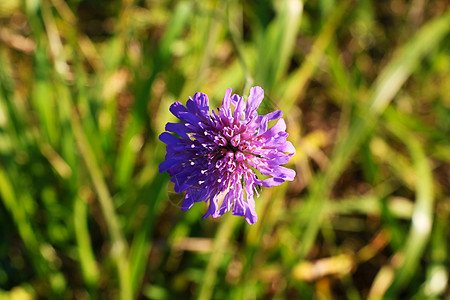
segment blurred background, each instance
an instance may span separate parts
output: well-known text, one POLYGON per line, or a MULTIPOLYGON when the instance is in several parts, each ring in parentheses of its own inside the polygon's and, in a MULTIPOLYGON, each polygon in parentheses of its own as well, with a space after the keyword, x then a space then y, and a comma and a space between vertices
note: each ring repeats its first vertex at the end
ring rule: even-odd
POLYGON ((359 0, 189 1, 143 0, 106 1, 90 0, 0 0, 0 299, 450 299, 449 274, 450 216, 450 13, 447 0, 377 1, 359 0), (187 212, 179 210, 183 195, 174 193, 167 174, 159 174, 158 165, 164 160, 165 145, 157 139, 167 121, 176 121, 167 108, 177 99, 183 103, 198 90, 209 95, 212 109, 218 107, 227 88, 246 96, 251 86, 260 85, 267 93, 259 113, 283 109, 290 139, 298 150, 287 166, 297 171, 296 180, 274 188, 264 188, 256 203, 258 222, 250 227, 243 218, 228 215, 202 220, 207 204, 199 203, 187 212))

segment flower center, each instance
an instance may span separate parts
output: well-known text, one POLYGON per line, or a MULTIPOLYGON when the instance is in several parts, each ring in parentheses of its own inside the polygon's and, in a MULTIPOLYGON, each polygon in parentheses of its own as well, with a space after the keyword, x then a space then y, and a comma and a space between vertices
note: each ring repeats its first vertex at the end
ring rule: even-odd
POLYGON ((235 146, 233 146, 229 141, 226 146, 222 149, 225 149, 229 151, 231 151, 235 153, 240 150, 239 149, 239 148, 235 146))

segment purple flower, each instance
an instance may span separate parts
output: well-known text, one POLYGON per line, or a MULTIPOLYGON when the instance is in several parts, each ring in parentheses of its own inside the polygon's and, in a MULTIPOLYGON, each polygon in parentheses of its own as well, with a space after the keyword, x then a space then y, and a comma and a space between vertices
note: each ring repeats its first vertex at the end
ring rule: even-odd
POLYGON ((257 220, 255 209, 254 195, 260 196, 257 191, 258 186, 269 187, 279 185, 285 181, 292 181, 296 175, 295 171, 280 165, 287 163, 296 150, 287 140, 286 125, 282 118, 282 111, 278 110, 265 115, 259 115, 256 111, 265 96, 261 87, 252 87, 246 104, 244 98, 235 94, 231 96, 231 88, 226 91, 222 105, 217 114, 209 109, 209 100, 206 94, 198 93, 188 100, 185 107, 178 101, 170 106, 170 111, 183 123, 167 123, 165 130, 159 137, 161 141, 167 144, 165 160, 159 166, 160 172, 168 171, 177 193, 187 191, 181 207, 184 212, 196 202, 209 201, 209 207, 203 218, 210 216, 217 218, 231 209, 233 215, 244 216, 249 224, 254 224, 257 220), (275 125, 268 129, 268 122, 279 119, 275 125), (267 179, 261 179, 255 174, 255 169, 261 174, 267 179), (230 103, 234 108, 233 112, 230 103))

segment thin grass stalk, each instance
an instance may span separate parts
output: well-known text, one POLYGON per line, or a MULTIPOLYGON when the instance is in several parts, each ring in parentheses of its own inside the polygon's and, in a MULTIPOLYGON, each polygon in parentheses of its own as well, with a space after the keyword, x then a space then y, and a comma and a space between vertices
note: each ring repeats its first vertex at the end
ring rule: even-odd
POLYGON ((90 147, 81 125, 78 115, 76 113, 72 113, 70 117, 71 126, 81 155, 84 161, 93 184, 98 196, 98 198, 112 242, 111 249, 111 254, 116 264, 120 283, 120 295, 121 299, 133 299, 129 272, 129 266, 127 254, 128 252, 128 247, 117 218, 115 211, 113 202, 110 194, 92 150, 90 147))
POLYGON ((237 218, 229 213, 223 216, 215 237, 212 251, 205 273, 199 293, 198 300, 208 300, 212 298, 215 283, 217 275, 217 270, 222 259, 228 244, 232 232, 236 224, 237 218))
POLYGON ((294 72, 288 80, 287 87, 283 94, 284 99, 285 99, 281 106, 282 111, 290 111, 291 109, 301 98, 305 90, 310 79, 311 78, 324 54, 327 47, 332 39, 334 34, 342 20, 348 11, 348 7, 354 0, 346 0, 341 2, 337 8, 333 12, 321 30, 319 35, 312 46, 311 51, 306 57, 301 66, 298 70, 294 72))
POLYGON ((312 246, 321 224, 321 219, 323 216, 324 205, 332 187, 363 141, 375 126, 377 118, 384 110, 396 94, 417 65, 421 58, 430 52, 446 35, 450 30, 450 12, 431 21, 423 26, 415 36, 405 45, 400 50, 394 58, 387 65, 380 74, 371 90, 369 109, 363 112, 362 116, 354 122, 346 136, 341 136, 337 145, 329 168, 325 174, 320 175, 312 187, 305 208, 307 215, 314 216, 301 225, 304 219, 296 223, 304 229, 301 246, 298 250, 298 254, 297 259, 301 259, 308 253, 312 246))
POLYGON ((69 115, 70 124, 78 147, 92 181, 95 190, 96 190, 106 225, 112 241, 111 250, 111 255, 116 265, 119 279, 120 299, 132 299, 132 292, 129 273, 128 250, 128 246, 120 227, 115 211, 112 199, 93 151, 84 132, 79 115, 73 111, 75 111, 68 97, 69 93, 66 90, 64 78, 66 71, 62 66, 68 65, 65 59, 61 52, 60 46, 62 43, 54 21, 52 13, 47 5, 42 5, 41 7, 44 19, 45 29, 49 31, 48 36, 52 38, 48 42, 54 47, 50 47, 55 57, 55 69, 57 77, 60 81, 61 92, 63 93, 61 101, 63 108, 69 115))
POLYGON ((230 13, 230 2, 227 6, 226 24, 231 41, 236 53, 239 62, 243 71, 245 79, 244 86, 242 92, 243 95, 249 95, 250 88, 254 81, 251 75, 247 64, 245 59, 243 50, 241 46, 243 44, 242 41, 241 35, 236 27, 232 19, 233 13, 230 13))
POLYGON ((416 175, 416 200, 411 220, 411 228, 407 239, 402 251, 404 258, 402 264, 397 270, 393 281, 384 296, 387 299, 396 299, 401 288, 408 284, 412 277, 416 272, 421 258, 429 241, 434 217, 434 195, 432 171, 424 150, 419 141, 413 134, 398 121, 395 114, 390 113, 386 115, 388 122, 388 128, 399 139, 405 144, 411 156, 413 162, 416 175))
POLYGON ((87 223, 88 213, 87 215, 88 206, 81 197, 77 196, 74 200, 73 219, 74 224, 75 236, 78 246, 77 248, 81 266, 83 276, 88 288, 94 288, 97 286, 99 278, 99 271, 96 260, 94 255, 87 223))

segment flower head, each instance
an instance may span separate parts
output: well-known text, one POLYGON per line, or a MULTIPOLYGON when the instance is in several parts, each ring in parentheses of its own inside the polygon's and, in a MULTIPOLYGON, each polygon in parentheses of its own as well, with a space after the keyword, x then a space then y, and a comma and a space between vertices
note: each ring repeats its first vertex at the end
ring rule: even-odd
POLYGON ((296 150, 287 140, 286 125, 282 118, 282 111, 278 110, 265 115, 258 115, 257 110, 264 97, 264 90, 259 87, 252 87, 247 102, 237 94, 231 95, 231 88, 226 91, 222 105, 217 114, 209 109, 209 100, 206 94, 196 93, 184 106, 178 101, 170 106, 170 111, 183 123, 167 123, 165 132, 160 135, 160 140, 167 144, 165 161, 159 165, 160 172, 168 171, 175 186, 175 192, 187 192, 181 207, 185 212, 196 202, 209 202, 209 207, 204 217, 218 217, 231 209, 233 215, 244 216, 250 225, 258 221, 255 209, 254 195, 259 196, 257 186, 269 187, 279 185, 285 181, 292 181, 296 175, 295 171, 280 165, 287 163, 296 150), (269 128, 268 122, 279 119, 275 125, 269 128), (261 174, 269 178, 261 179, 256 175, 255 170, 261 174))

